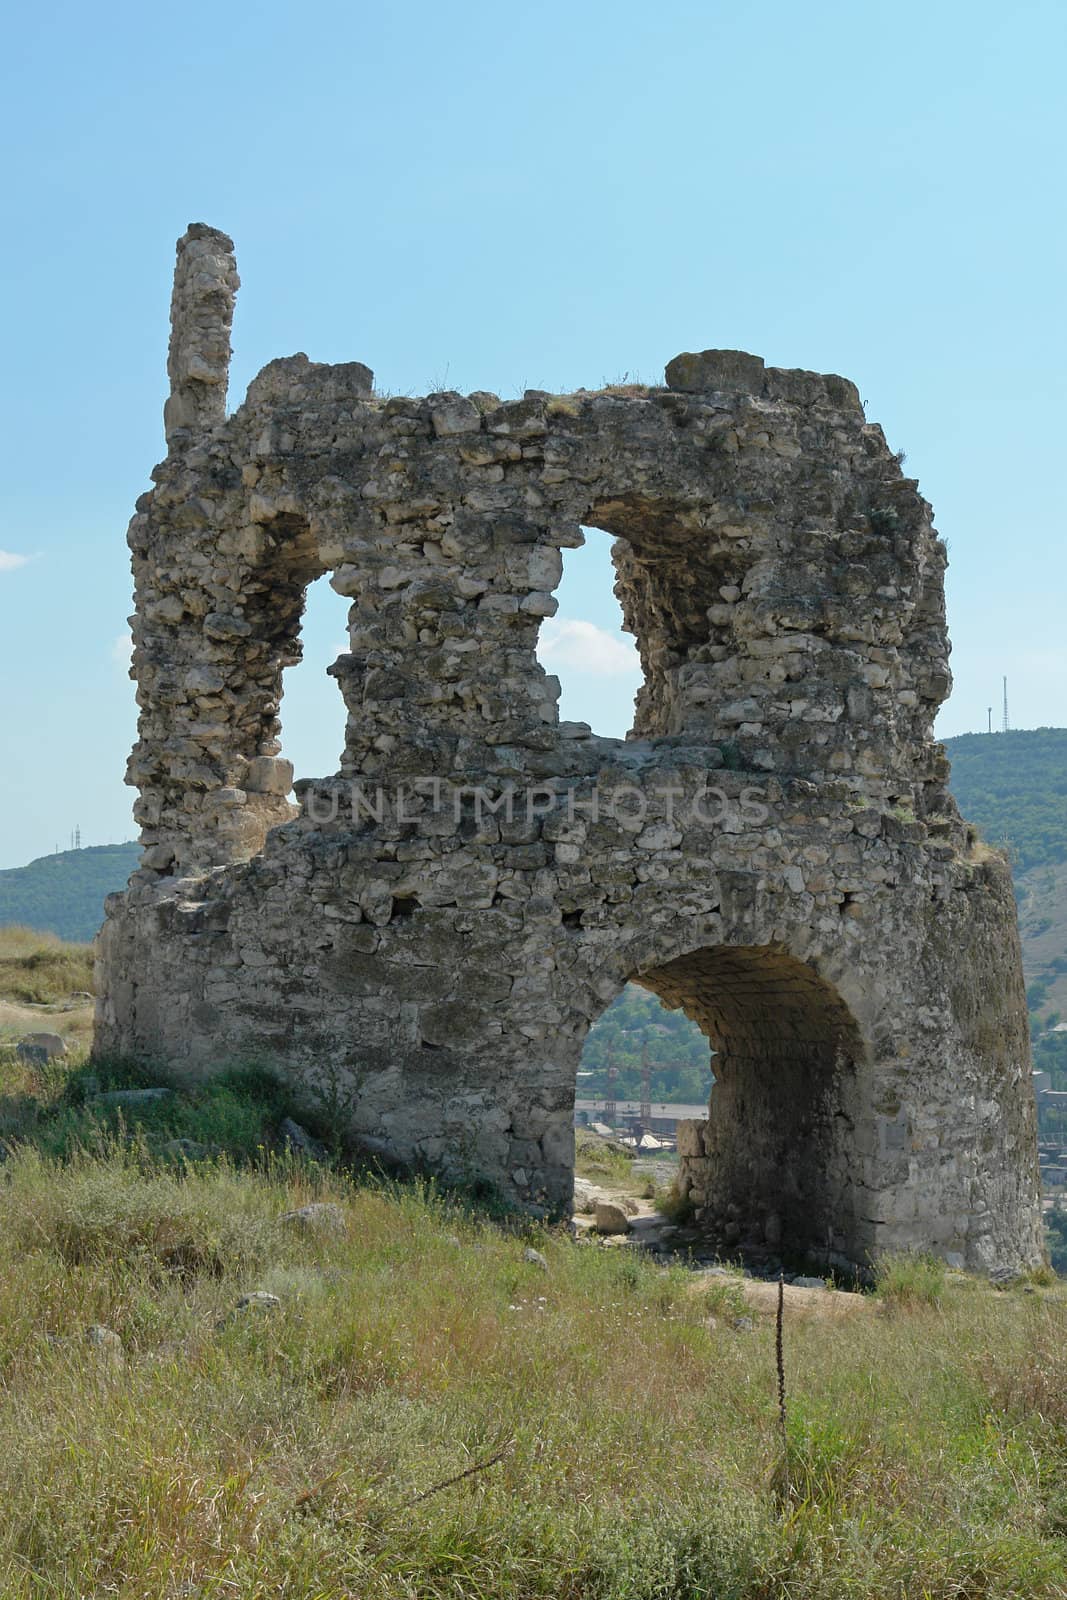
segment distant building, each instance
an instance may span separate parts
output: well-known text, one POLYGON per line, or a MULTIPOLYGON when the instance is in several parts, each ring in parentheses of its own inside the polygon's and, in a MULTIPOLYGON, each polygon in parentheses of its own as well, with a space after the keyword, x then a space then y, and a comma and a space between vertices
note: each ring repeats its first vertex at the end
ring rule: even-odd
MULTIPOLYGON (((678 1122, 682 1120, 706 1119, 708 1112, 707 1103, 696 1105, 664 1103, 651 1103, 649 1118, 643 1118, 641 1101, 619 1100, 616 1107, 616 1127, 628 1127, 639 1121, 644 1132, 675 1140, 678 1122)), ((604 1105, 602 1100, 580 1100, 575 1101, 575 1122, 577 1126, 592 1126, 604 1119, 604 1105)))

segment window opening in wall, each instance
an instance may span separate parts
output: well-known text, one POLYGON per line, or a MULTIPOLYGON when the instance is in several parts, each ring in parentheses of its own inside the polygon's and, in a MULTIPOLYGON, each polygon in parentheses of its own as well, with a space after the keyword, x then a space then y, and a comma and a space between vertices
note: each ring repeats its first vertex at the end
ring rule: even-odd
POLYGON ((330 586, 328 573, 309 584, 300 632, 301 659, 283 672, 280 718, 282 723, 280 755, 293 763, 295 778, 326 778, 338 772, 345 741, 346 712, 337 681, 327 675, 327 670, 348 648, 347 619, 351 601, 337 594, 330 586))
POLYGON ((560 679, 559 715, 562 721, 587 723, 598 736, 624 738, 633 724, 633 699, 642 681, 642 669, 633 638, 622 630, 622 612, 613 591, 615 576, 611 555, 612 537, 596 528, 584 528, 585 545, 563 551, 563 575, 555 592, 560 606, 556 615, 542 623, 538 644, 538 658, 545 670, 560 679))

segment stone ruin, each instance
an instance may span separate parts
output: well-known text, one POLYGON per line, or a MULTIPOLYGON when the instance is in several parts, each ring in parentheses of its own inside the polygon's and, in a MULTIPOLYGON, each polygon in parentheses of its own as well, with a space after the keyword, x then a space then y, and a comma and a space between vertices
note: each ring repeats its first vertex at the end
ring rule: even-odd
POLYGON ((943 588, 945 553, 926 504, 849 382, 722 350, 675 357, 662 387, 631 385, 568 394, 376 396, 366 366, 316 364, 302 354, 269 363, 228 416, 227 374, 237 273, 230 239, 197 224, 178 243, 165 419, 169 452, 131 522, 139 739, 129 766, 145 853, 126 893, 110 897, 100 944, 96 1053, 159 1062, 194 1077, 240 1061, 270 1064, 320 1104, 355 1146, 459 1182, 480 1182, 537 1214, 566 1215, 572 1201, 574 1080, 588 1026, 632 980, 697 1021, 716 1053, 709 1117, 680 1127, 681 1184, 710 1243, 862 1264, 884 1248, 925 1247, 982 1272, 1037 1263, 1043 1254, 1026 1005, 1009 868, 959 817, 931 722, 950 685, 943 588), (644 668, 630 735, 618 741, 557 718, 558 684, 534 654, 567 549, 582 545, 584 527, 612 535, 617 594, 644 668), (296 786, 279 748, 282 671, 298 660, 306 587, 325 573, 349 605, 350 649, 330 668, 348 712, 339 774, 296 786))

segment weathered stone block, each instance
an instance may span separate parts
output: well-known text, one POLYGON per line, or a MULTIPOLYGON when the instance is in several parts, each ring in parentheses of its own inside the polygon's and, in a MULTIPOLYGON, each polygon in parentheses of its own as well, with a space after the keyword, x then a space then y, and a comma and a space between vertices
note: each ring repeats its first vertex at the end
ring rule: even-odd
POLYGON ((677 1149, 680 1157, 690 1159, 701 1159, 704 1153, 702 1139, 705 1122, 693 1120, 681 1120, 677 1126, 677 1149))
POLYGON ((708 350, 697 354, 680 354, 668 363, 666 369, 666 382, 670 389, 693 392, 730 390, 758 394, 762 391, 767 373, 763 359, 741 351, 727 350, 708 350))
POLYGON ((294 770, 291 762, 276 757, 260 756, 254 758, 249 762, 244 781, 244 789, 249 792, 284 796, 290 792, 293 784, 294 770))

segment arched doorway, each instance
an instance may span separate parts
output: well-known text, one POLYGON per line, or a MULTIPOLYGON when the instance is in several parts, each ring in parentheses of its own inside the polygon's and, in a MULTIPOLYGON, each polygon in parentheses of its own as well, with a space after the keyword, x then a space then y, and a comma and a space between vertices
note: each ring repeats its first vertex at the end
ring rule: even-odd
POLYGON ((680 1185, 703 1232, 722 1249, 816 1257, 828 1261, 862 1261, 872 1239, 857 1205, 861 1155, 856 1138, 855 1073, 865 1051, 856 1021, 834 986, 782 946, 768 944, 703 947, 634 975, 633 980, 656 994, 667 1006, 684 1010, 702 1029, 716 1053, 708 1120, 679 1125, 680 1185))

